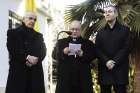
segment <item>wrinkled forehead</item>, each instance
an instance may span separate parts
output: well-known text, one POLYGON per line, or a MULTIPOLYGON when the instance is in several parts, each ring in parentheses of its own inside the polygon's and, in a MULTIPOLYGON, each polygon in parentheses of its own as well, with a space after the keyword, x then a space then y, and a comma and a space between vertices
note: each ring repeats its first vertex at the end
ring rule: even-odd
POLYGON ((28 13, 25 13, 24 17, 29 17, 36 18, 37 17, 35 13, 31 12, 26 12, 28 13))
POLYGON ((70 28, 81 28, 81 22, 79 21, 72 21, 70 25, 70 28))
POLYGON ((104 11, 110 11, 108 10, 114 11, 117 9, 113 6, 106 6, 108 7, 104 7, 104 11))

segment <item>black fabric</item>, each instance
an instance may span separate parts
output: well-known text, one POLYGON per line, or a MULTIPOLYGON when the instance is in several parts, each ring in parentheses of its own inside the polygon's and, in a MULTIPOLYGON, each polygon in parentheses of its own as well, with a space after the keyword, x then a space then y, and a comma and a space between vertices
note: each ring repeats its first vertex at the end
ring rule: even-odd
POLYGON ((45 93, 44 82, 44 78, 42 65, 42 61, 44 58, 46 54, 46 48, 44 43, 42 34, 34 31, 33 29, 28 28, 24 25, 23 25, 18 28, 14 29, 12 29, 8 30, 7 35, 7 47, 9 54, 9 73, 7 82, 6 91, 5 93, 45 93), (31 67, 26 66, 26 59, 27 55, 31 55, 34 56, 39 57, 39 62, 35 65, 31 67))
POLYGON ((112 85, 100 85, 101 91, 101 93, 113 93, 111 92, 112 90, 112 85))
POLYGON ((96 46, 97 54, 99 62, 98 72, 99 73, 98 75, 99 83, 102 84, 128 84, 128 78, 129 62, 128 58, 130 45, 130 33, 129 28, 116 22, 114 27, 112 29, 107 25, 100 31, 98 33, 96 39, 96 46), (115 67, 111 70, 107 70, 109 69, 106 66, 106 62, 109 60, 113 60, 117 63, 115 63, 115 67))
POLYGON ((76 39, 76 41, 74 40, 70 37, 66 38, 65 38, 58 41, 55 48, 54 49, 53 54, 52 56, 58 61, 57 72, 57 84, 55 93, 93 93, 92 83, 91 70, 90 63, 95 57, 95 50, 94 45, 91 41, 81 38, 81 37, 76 39), (82 57, 78 57, 78 55, 75 59, 75 56, 69 56, 64 54, 63 51, 64 48, 69 46, 69 42, 70 43, 82 44, 81 48, 83 51, 83 55, 82 57))
POLYGON ((112 93, 111 90, 112 92, 112 87, 115 92, 116 93, 127 93, 126 90, 127 89, 125 85, 102 85, 100 86, 101 88, 101 93, 112 93))

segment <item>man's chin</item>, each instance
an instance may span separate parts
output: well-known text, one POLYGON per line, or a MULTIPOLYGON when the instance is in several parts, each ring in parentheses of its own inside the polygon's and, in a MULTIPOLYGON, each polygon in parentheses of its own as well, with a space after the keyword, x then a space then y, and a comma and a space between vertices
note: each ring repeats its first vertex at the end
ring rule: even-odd
POLYGON ((111 22, 113 22, 113 20, 109 19, 110 20, 105 20, 110 23, 111 22))
POLYGON ((28 28, 33 29, 35 27, 31 26, 28 26, 28 28))

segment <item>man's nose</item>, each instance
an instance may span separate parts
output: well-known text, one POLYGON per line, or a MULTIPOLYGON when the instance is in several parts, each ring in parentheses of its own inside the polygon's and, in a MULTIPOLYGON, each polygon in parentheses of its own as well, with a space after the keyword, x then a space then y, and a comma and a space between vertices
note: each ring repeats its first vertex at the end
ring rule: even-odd
POLYGON ((106 14, 107 15, 109 15, 108 11, 106 14))
POLYGON ((35 22, 37 20, 33 19, 31 20, 35 22))
POLYGON ((37 22, 35 20, 31 20, 32 24, 33 23, 37 22))

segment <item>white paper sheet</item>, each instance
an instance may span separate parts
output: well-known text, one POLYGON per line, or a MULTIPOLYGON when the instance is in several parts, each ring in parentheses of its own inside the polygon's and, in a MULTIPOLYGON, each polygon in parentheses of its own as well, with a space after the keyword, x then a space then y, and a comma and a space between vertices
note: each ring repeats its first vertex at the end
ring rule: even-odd
POLYGON ((81 44, 77 44, 69 43, 69 47, 70 53, 67 55, 75 55, 76 51, 81 49, 81 44))

